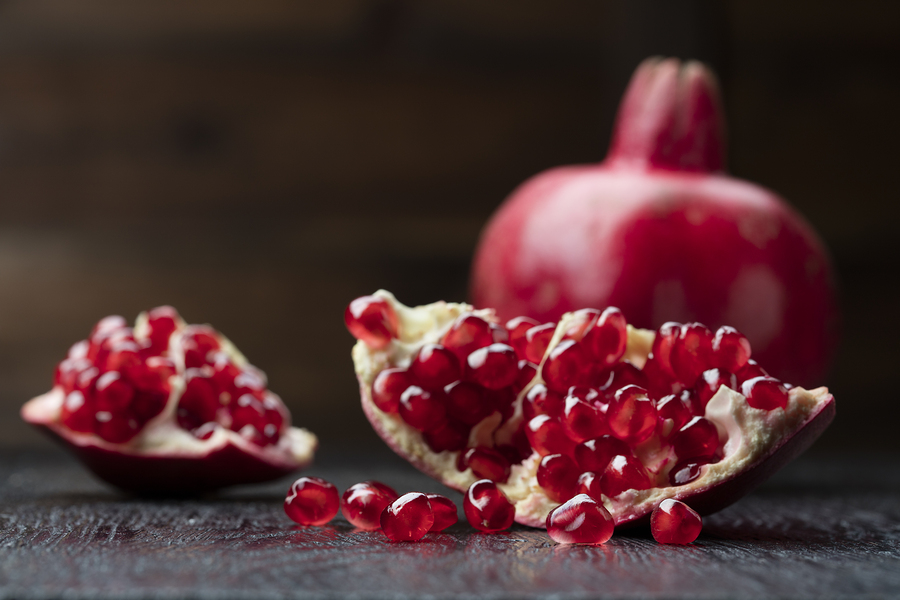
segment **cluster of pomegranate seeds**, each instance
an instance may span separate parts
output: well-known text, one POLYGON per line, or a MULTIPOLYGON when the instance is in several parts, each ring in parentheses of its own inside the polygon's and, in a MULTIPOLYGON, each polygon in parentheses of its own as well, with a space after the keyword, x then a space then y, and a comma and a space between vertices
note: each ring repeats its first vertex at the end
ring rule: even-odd
POLYGON ((549 537, 559 543, 590 544, 603 544, 611 538, 614 530, 614 520, 603 504, 586 494, 581 493, 575 496, 551 511, 548 515, 546 521, 546 527, 549 537))
POLYGON ((186 385, 176 407, 177 424, 202 439, 208 438, 218 426, 233 430, 260 446, 277 443, 283 430, 289 425, 289 414, 278 396, 267 390, 265 375, 250 365, 238 366, 222 348, 219 334, 209 326, 184 325, 174 307, 162 306, 149 311, 146 316, 146 328, 137 334, 120 316, 105 317, 95 326, 88 338, 73 345, 66 358, 57 367, 53 381, 65 394, 61 414, 62 423, 73 431, 95 434, 110 443, 124 443, 134 438, 149 421, 162 413, 168 403, 172 389, 170 377, 182 374, 186 385))
POLYGON ((696 540, 702 529, 702 520, 698 513, 682 502, 671 499, 665 499, 653 511, 651 515, 651 532, 655 540, 662 544, 689 544, 696 540))
POLYGON ((494 533, 507 529, 512 525, 515 515, 515 507, 493 481, 486 479, 482 479, 472 484, 466 492, 463 503, 464 512, 470 525, 481 531, 488 533, 494 533))
POLYGON ((309 526, 320 526, 326 524, 337 514, 339 507, 338 490, 334 485, 323 479, 316 477, 301 477, 292 484, 284 503, 284 510, 289 518, 300 525, 309 526))

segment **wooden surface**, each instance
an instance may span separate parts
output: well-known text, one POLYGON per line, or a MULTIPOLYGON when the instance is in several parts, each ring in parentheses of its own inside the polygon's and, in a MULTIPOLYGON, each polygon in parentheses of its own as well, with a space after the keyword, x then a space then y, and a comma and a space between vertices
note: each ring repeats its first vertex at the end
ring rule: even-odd
MULTIPOLYGON (((236 490, 218 496, 191 500, 145 500, 121 496, 98 484, 61 453, 12 452, 0 455, 0 598, 423 598, 558 598, 879 597, 900 595, 900 474, 895 461, 874 462, 871 458, 797 462, 760 490, 729 509, 708 518, 701 538, 689 548, 657 545, 646 532, 619 533, 603 547, 555 545, 542 531, 518 527, 499 535, 477 534, 464 522, 418 543, 391 544, 379 533, 357 532, 340 517, 324 528, 294 528, 280 508, 289 481, 236 490)), ((376 478, 403 490, 443 491, 441 487, 390 455, 364 450, 316 467, 310 472, 330 479, 342 489, 362 479, 376 478)))

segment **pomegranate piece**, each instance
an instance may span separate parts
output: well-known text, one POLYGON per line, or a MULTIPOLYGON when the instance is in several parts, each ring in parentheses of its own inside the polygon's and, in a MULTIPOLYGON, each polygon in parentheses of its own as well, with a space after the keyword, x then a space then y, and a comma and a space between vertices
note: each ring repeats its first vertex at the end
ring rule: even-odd
POLYGON ((382 530, 389 539, 395 542, 420 540, 429 532, 434 524, 435 516, 429 500, 425 494, 417 492, 411 492, 401 496, 389 504, 382 512, 380 520, 382 530))
POLYGON ((365 341, 369 346, 376 349, 383 348, 393 339, 398 337, 398 318, 391 305, 385 299, 374 296, 365 296, 355 299, 345 310, 344 318, 346 327, 355 338, 365 341))
POLYGON ((173 307, 163 306, 141 314, 131 329, 120 316, 103 318, 92 330, 89 338, 73 345, 54 373, 54 389, 22 406, 22 418, 66 442, 98 477, 126 490, 158 494, 206 491, 233 484, 265 481, 290 473, 310 462, 317 441, 309 432, 291 427, 290 414, 278 396, 268 390, 264 374, 250 364, 212 326, 186 325, 173 307))
POLYGON ((466 492, 463 503, 464 512, 469 523, 478 530, 488 533, 494 533, 507 529, 512 525, 515 515, 515 507, 493 481, 483 479, 473 483, 466 492))
POLYGON ((440 532, 458 522, 458 514, 456 505, 448 498, 444 496, 436 494, 426 494, 432 509, 434 516, 434 521, 429 532, 440 532))
POLYGON ((309 526, 321 526, 332 520, 338 511, 340 504, 337 487, 325 480, 317 477, 301 477, 293 483, 289 490, 284 503, 285 512, 289 518, 300 525, 309 526))
POLYGON ((653 511, 651 515, 651 531, 655 540, 662 544, 674 544, 685 545, 694 542, 702 531, 702 520, 699 514, 681 501, 666 498, 653 511))
POLYGON ((615 525, 614 520, 603 504, 586 494, 579 494, 552 510, 548 515, 546 521, 546 528, 549 536, 558 543, 589 544, 602 544, 608 541, 612 536, 615 525))
POLYGON ((579 469, 575 462, 568 456, 559 454, 552 454, 543 457, 538 467, 536 477, 538 483, 550 499, 557 502, 562 502, 572 497, 578 489, 579 477, 579 469))
POLYGON ((356 528, 364 530, 375 530, 381 527, 381 515, 385 508, 400 496, 396 491, 384 484, 376 481, 366 481, 355 484, 346 490, 342 496, 340 506, 341 514, 356 528))

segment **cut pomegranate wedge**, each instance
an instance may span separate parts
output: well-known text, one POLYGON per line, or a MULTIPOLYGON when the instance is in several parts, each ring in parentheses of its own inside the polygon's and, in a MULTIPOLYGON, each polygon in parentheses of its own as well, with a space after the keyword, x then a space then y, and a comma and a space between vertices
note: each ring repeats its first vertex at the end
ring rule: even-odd
POLYGON ((357 299, 345 315, 348 327, 359 340, 352 352, 366 417, 386 443, 420 470, 463 493, 477 480, 488 478, 514 503, 517 523, 544 528, 549 511, 582 492, 603 504, 618 525, 648 522, 651 511, 665 498, 683 501, 700 514, 710 514, 738 500, 810 445, 834 418, 836 402, 825 387, 809 391, 777 381, 751 359, 751 348, 745 337, 729 326, 713 333, 701 324, 666 323, 656 332, 632 328, 618 309, 585 309, 564 315, 558 323, 542 324, 521 317, 501 326, 491 310, 443 302, 412 308, 400 304, 389 292, 357 299))
POLYGON ((187 494, 208 491, 230 485, 266 481, 280 477, 310 464, 317 444, 316 436, 304 429, 291 427, 290 414, 280 398, 268 389, 264 373, 252 366, 226 338, 207 325, 187 325, 172 307, 160 307, 139 315, 133 329, 120 316, 106 317, 95 326, 88 339, 74 344, 56 370, 52 390, 29 401, 20 410, 24 420, 63 442, 100 478, 124 490, 150 494, 187 494))

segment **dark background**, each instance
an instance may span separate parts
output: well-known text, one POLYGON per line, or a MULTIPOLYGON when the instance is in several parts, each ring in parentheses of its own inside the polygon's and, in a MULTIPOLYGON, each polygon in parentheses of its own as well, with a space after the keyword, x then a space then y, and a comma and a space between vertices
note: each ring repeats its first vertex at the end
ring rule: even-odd
POLYGON ((886 1, 729 1, 467 0, 422 2, 362 0, 225 2, 20 0, 0 2, 0 445, 48 445, 17 418, 20 404, 50 387, 53 367, 101 316, 117 312, 131 319, 142 309, 170 302, 191 322, 211 322, 262 368, 293 411, 295 422, 321 434, 323 453, 342 446, 380 445, 360 412, 342 311, 350 299, 384 287, 408 304, 465 299, 469 262, 481 227, 507 194, 526 177, 551 166, 602 160, 618 100, 636 63, 652 53, 707 60, 721 76, 729 127, 730 171, 779 191, 811 221, 832 251, 840 279, 844 318, 843 345, 829 383, 838 399, 838 419, 813 451, 819 453, 899 449, 895 432, 900 414, 895 382, 900 353, 897 178, 900 131, 900 2, 886 1))

